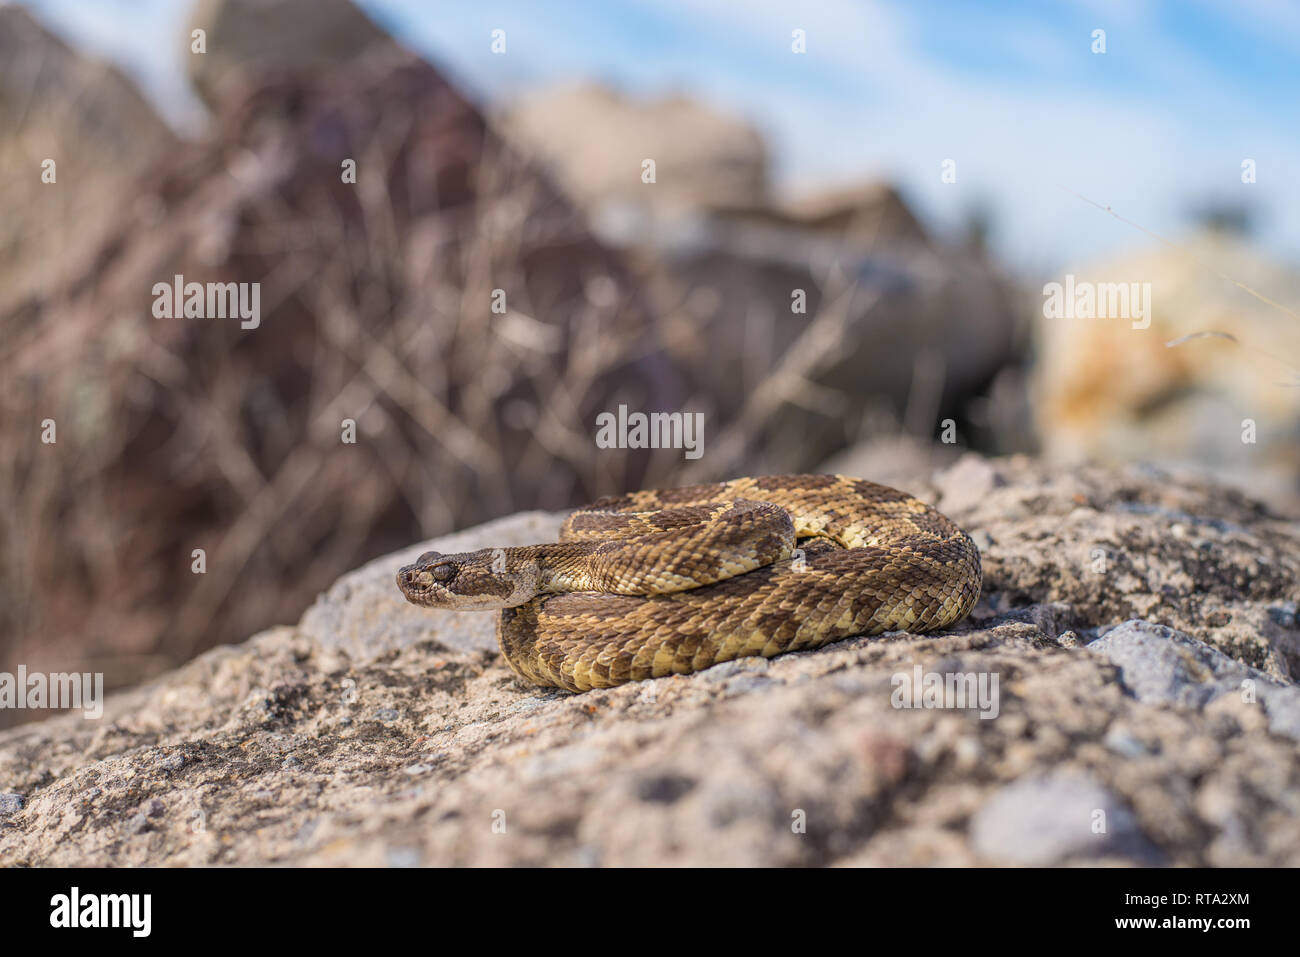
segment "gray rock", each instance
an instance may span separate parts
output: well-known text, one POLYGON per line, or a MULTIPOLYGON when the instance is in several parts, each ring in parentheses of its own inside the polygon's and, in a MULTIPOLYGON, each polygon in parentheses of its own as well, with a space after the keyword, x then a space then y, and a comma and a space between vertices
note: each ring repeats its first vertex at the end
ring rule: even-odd
POLYGON ((158 762, 158 767, 166 771, 178 771, 185 765, 186 759, 184 755, 180 753, 173 753, 160 758, 158 762))
POLYGON ((1140 701, 1200 709, 1224 695, 1240 695, 1245 703, 1259 702, 1267 712, 1270 731, 1300 740, 1300 689, 1277 682, 1261 671, 1239 662, 1189 635, 1166 626, 1141 620, 1131 620, 1121 624, 1085 647, 1102 655, 1119 667, 1123 683, 1140 701))
POLYGON ((1140 700, 1151 703, 1165 703, 1198 708, 1234 687, 1250 671, 1247 667, 1188 635, 1166 626, 1141 620, 1131 620, 1121 624, 1087 646, 1089 650, 1102 654, 1119 667, 1124 684, 1140 700))
POLYGON ((5 817, 16 813, 22 810, 24 806, 24 799, 21 794, 13 793, 0 793, 0 817, 5 817))
POLYGON ((1088 775, 1075 772, 1064 772, 1019 780, 1001 789, 978 810, 970 822, 971 842, 977 854, 991 861, 1032 866, 1049 866, 1080 858, 1121 857, 1145 864, 1160 863, 1161 854, 1142 833, 1132 812, 1113 794, 1088 775))

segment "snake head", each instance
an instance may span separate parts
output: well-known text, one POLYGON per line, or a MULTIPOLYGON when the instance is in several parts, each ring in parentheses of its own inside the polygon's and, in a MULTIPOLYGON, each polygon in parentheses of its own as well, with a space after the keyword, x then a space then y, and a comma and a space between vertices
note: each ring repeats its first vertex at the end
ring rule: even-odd
POLYGON ((494 610, 520 605, 534 597, 538 591, 541 571, 536 560, 512 555, 513 549, 484 549, 479 551, 449 554, 432 551, 422 554, 414 563, 400 568, 397 574, 397 585, 409 602, 419 605, 457 610, 494 610))

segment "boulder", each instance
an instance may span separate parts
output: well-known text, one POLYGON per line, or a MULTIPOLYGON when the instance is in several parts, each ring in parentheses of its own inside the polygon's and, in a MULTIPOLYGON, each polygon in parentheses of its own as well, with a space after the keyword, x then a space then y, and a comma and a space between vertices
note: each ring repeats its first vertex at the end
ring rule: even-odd
MULTIPOLYGON (((1300 515, 1300 342, 1300 325, 1294 312, 1300 293, 1296 270, 1245 238, 1221 231, 1205 231, 1180 242, 1179 248, 1152 246, 1115 260, 1080 264, 1064 271, 1075 279, 1076 297, 1085 283, 1111 283, 1150 288, 1150 314, 1131 318, 1045 317, 1043 295, 1034 299, 1034 332, 1037 356, 1031 385, 1037 429, 1045 456, 1063 464, 1082 459, 1109 461, 1152 460, 1201 467, 1292 514, 1300 515)), ((1065 275, 1051 277, 1064 288, 1065 275)))
POLYGON ((584 83, 545 88, 526 96, 503 111, 499 126, 525 152, 539 157, 554 172, 565 191, 598 217, 607 219, 626 207, 658 207, 661 214, 676 208, 715 204, 749 206, 767 198, 767 149, 759 132, 747 121, 683 95, 637 100, 600 84, 584 83), (655 183, 643 182, 643 162, 648 159, 655 162, 655 183))
POLYGON ((223 99, 241 87, 256 83, 263 73, 289 71, 308 73, 333 69, 375 50, 395 52, 397 42, 350 0, 200 0, 191 12, 186 27, 186 71, 197 94, 216 113, 223 99), (192 52, 193 31, 204 30, 204 53, 192 52))
MULTIPOLYGON (((42 294, 81 268, 120 210, 131 205, 135 180, 176 144, 174 135, 136 88, 119 70, 74 50, 39 23, 22 5, 0 4, 0 210, 0 312, 29 295, 42 294), (53 183, 43 177, 51 159, 53 183)), ((13 330, 0 328, 9 338, 13 330)))
POLYGON ((1297 624, 1294 600, 1300 529, 1209 480, 1131 469, 1054 472, 1031 460, 1015 458, 915 474, 906 485, 937 504, 951 500, 963 525, 985 544, 986 590, 972 617, 943 635, 854 638, 811 652, 734 661, 700 672, 577 695, 520 684, 490 644, 492 614, 442 614, 406 604, 392 581, 396 568, 427 548, 451 550, 554 538, 558 514, 526 513, 404 549, 346 575, 298 622, 207 653, 144 686, 111 697, 101 722, 70 715, 0 733, 0 865, 808 865, 1131 864, 1258 866, 1300 864, 1300 766, 1292 722, 1297 624), (996 692, 978 708, 956 698, 899 695, 918 676, 975 676, 996 692), (1106 571, 1093 570, 1095 547, 1110 556, 1106 571), (976 481, 983 495, 974 500, 955 486, 976 481))

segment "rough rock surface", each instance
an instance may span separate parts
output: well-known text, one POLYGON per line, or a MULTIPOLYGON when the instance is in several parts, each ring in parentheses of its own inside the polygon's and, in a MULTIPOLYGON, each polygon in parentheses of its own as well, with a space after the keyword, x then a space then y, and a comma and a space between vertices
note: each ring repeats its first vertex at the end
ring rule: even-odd
MULTIPOLYGON (((1300 775, 1294 723, 1300 529, 1217 484, 1145 470, 1052 472, 1028 460, 965 459, 911 486, 961 520, 985 550, 986 591, 972 618, 944 636, 852 639, 819 651, 729 663, 703 672, 574 696, 521 685, 491 647, 491 617, 443 615, 405 605, 391 582, 395 568, 431 544, 415 545, 346 576, 296 626, 271 629, 238 646, 218 648, 144 687, 111 698, 100 722, 64 717, 0 733, 0 864, 1117 864, 1300 865, 1300 775), (923 674, 999 677, 993 708, 895 708, 899 678, 923 674)), ((528 512, 432 544, 445 550, 552 536, 557 516, 528 512)))

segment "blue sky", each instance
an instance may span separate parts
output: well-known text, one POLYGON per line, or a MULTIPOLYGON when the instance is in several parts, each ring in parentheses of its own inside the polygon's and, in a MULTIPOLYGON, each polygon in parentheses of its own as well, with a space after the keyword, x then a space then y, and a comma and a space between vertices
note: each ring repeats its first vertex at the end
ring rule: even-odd
MULTIPOLYGON (((1186 235, 1193 206, 1245 199, 1258 213, 1260 247, 1273 258, 1300 262, 1300 3, 1295 0, 1185 0, 1181 2, 1045 0, 988 5, 920 0, 910 2, 722 0, 362 0, 371 15, 483 101, 506 101, 543 83, 594 77, 640 95, 683 91, 747 117, 768 135, 777 189, 792 195, 883 176, 897 183, 930 226, 952 231, 977 204, 993 211, 995 249, 1014 270, 1032 276, 1145 244, 1144 236, 1058 188, 1065 185, 1172 239, 1186 235), (506 29, 508 54, 490 53, 490 32, 506 29), (791 30, 806 30, 808 54, 790 53, 791 30), (1241 161, 1256 160, 1258 182, 1241 184, 1241 161), (941 163, 956 160, 957 183, 941 183, 941 163), (1106 54, 1091 52, 1093 29, 1106 30, 1106 54)), ((184 126, 194 107, 182 80, 187 2, 180 0, 36 0, 27 5, 72 42, 121 63, 173 121, 184 126)))

